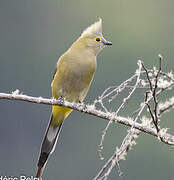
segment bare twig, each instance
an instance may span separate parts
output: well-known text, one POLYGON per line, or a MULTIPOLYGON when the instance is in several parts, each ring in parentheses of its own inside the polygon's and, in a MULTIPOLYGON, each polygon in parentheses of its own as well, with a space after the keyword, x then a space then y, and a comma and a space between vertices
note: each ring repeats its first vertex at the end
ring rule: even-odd
POLYGON ((149 72, 143 63, 142 62, 142 67, 143 67, 146 73, 148 81, 150 86, 150 87, 151 92, 153 88, 150 78, 148 74, 149 72))
POLYGON ((126 87, 129 82, 131 82, 135 77, 136 79, 137 74, 135 72, 135 74, 122 83, 118 86, 112 86, 108 88, 104 91, 100 97, 103 99, 107 98, 108 97, 114 93, 117 93, 111 97, 109 101, 111 102, 113 99, 114 97, 115 99, 119 92, 120 92, 126 87), (113 90, 108 93, 108 92, 110 89, 114 89, 113 90))
POLYGON ((154 120, 156 121, 153 121, 157 131, 158 133, 160 130, 158 126, 158 121, 159 123, 158 118, 157 111, 158 103, 156 93, 158 85, 158 78, 161 71, 161 65, 162 57, 163 56, 159 55, 159 69, 156 76, 155 77, 155 86, 153 92, 152 96, 153 95, 154 104, 155 108, 154 106, 154 113, 155 119, 154 120))
POLYGON ((116 151, 114 153, 108 160, 101 169, 98 173, 94 178, 93 180, 107 180, 107 179, 111 172, 113 168, 117 165, 119 169, 119 174, 121 177, 122 173, 119 166, 119 162, 120 160, 124 160, 126 155, 128 151, 132 146, 132 145, 136 145, 135 140, 138 136, 140 133, 140 131, 134 129, 130 129, 128 134, 127 135, 124 139, 120 147, 121 148, 116 148, 116 151), (104 172, 107 170, 107 171, 105 174, 104 172), (103 172, 104 174, 102 177, 103 172))
MULTIPOLYGON (((154 109, 152 113, 151 107, 147 101, 146 104, 148 108, 150 114, 155 127, 157 131, 157 134, 160 130, 160 129, 158 125, 158 118, 157 109, 158 105, 157 96, 156 92, 158 87, 158 78, 160 74, 161 70, 161 65, 162 57, 163 56, 159 55, 159 70, 158 70, 156 74, 155 72, 155 83, 154 88, 151 81, 151 80, 149 76, 148 71, 144 64, 142 64, 143 67, 146 73, 147 78, 149 82, 150 89, 150 93, 152 94, 154 105, 154 109)), ((146 93, 147 94, 149 94, 148 90, 146 93)))
MULTIPOLYGON (((132 90, 131 90, 126 98, 124 98, 121 104, 114 114, 114 116, 118 116, 119 111, 120 111, 131 97, 132 95, 135 91, 140 81, 141 72, 142 66, 140 59, 137 64, 138 64, 138 69, 135 74, 136 75, 135 77, 137 76, 135 85, 133 86, 132 90)), ((103 131, 101 136, 101 140, 99 145, 99 149, 98 150, 100 159, 102 160, 104 159, 103 154, 103 144, 105 136, 113 120, 112 117, 111 119, 108 123, 104 130, 103 131)), ((128 81, 123 82, 120 86, 115 89, 116 90, 116 94, 112 96, 109 100, 110 103, 118 94, 120 92, 125 88, 128 82, 132 81, 133 78, 134 80, 134 76, 133 76, 127 80, 128 81)), ((107 94, 106 95, 107 90, 105 90, 103 94, 100 96, 99 100, 100 100, 99 102, 103 108, 104 108, 105 112, 109 112, 108 111, 104 105, 103 104, 103 98, 108 97, 108 94, 111 95, 110 92, 107 94)), ((111 91, 114 92, 114 91, 115 90, 111 91)), ((109 88, 108 89, 109 91, 109 88)))
POLYGON ((136 89, 140 81, 140 79, 142 64, 140 60, 138 62, 138 66, 139 66, 138 70, 136 74, 137 75, 137 79, 136 82, 128 96, 125 98, 124 98, 122 103, 119 107, 116 112, 116 115, 118 115, 118 113, 120 110, 120 109, 124 107, 124 105, 130 98, 136 89))

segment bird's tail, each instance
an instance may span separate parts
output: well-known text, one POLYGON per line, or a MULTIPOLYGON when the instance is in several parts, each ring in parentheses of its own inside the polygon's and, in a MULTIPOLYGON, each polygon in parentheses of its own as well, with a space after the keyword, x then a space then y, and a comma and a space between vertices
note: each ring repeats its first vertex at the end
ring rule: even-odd
POLYGON ((53 126, 52 124, 53 118, 53 113, 50 118, 50 122, 47 128, 45 136, 43 140, 40 152, 39 160, 38 161, 36 173, 35 177, 39 178, 41 177, 45 166, 49 156, 54 150, 60 133, 62 125, 62 123, 57 126, 53 126))

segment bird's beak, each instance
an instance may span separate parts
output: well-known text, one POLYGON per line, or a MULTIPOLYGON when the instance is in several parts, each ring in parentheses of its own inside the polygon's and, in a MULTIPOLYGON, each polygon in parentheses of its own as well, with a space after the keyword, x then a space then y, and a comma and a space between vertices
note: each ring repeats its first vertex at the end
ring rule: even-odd
POLYGON ((108 46, 112 45, 112 42, 106 41, 108 40, 103 39, 102 42, 104 45, 110 45, 108 46))

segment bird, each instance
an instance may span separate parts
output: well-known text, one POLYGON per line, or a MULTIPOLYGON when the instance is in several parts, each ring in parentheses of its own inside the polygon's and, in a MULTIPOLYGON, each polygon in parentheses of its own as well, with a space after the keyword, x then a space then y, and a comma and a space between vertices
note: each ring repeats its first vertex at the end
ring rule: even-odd
MULTIPOLYGON (((94 76, 96 69, 97 62, 96 58, 99 52, 106 46, 112 45, 112 43, 108 41, 103 37, 102 32, 102 19, 99 17, 98 21, 91 25, 83 31, 79 38, 74 42, 71 46, 58 60, 55 73, 51 84, 52 94, 52 98, 57 99, 62 98, 70 102, 78 103, 82 103, 87 94, 94 76)), ((37 165, 36 173, 35 177, 38 178, 42 177, 44 169, 49 157, 54 150, 60 134, 62 128, 63 122, 72 111, 73 109, 61 106, 52 105, 52 110, 49 123, 47 128, 41 145, 40 152, 37 165)))

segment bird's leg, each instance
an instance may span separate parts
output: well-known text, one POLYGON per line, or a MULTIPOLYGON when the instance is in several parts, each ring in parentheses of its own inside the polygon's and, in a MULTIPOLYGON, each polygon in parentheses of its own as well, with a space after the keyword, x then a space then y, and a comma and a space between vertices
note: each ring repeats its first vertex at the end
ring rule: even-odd
POLYGON ((84 112, 87 108, 87 105, 84 104, 83 101, 79 100, 78 101, 81 106, 84 112))
POLYGON ((61 104, 63 104, 65 99, 63 96, 61 96, 57 99, 59 100, 61 104))

